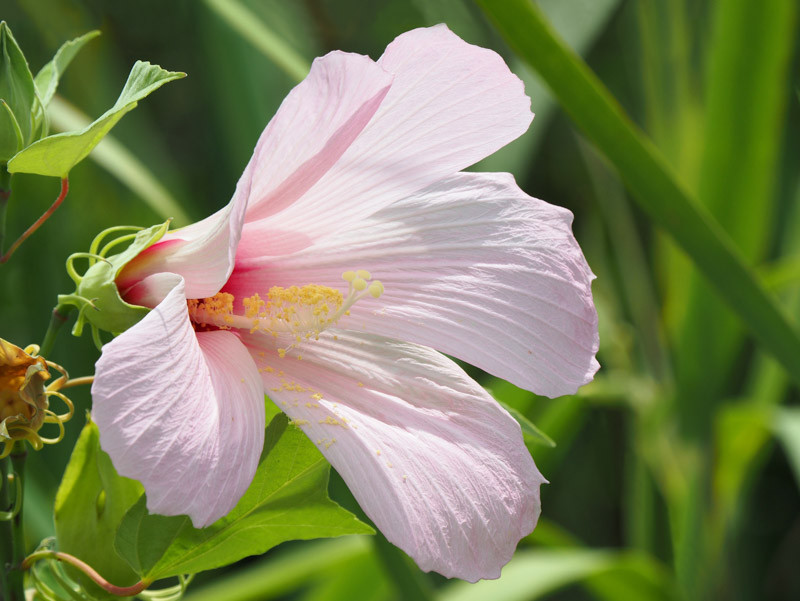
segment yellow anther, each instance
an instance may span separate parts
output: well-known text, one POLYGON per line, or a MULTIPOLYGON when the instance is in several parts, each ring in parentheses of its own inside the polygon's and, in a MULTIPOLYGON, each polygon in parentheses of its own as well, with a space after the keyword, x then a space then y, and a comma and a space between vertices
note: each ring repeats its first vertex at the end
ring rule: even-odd
POLYGON ((187 303, 190 315, 201 314, 205 317, 218 317, 224 319, 225 316, 229 316, 233 311, 233 295, 221 292, 212 297, 201 299, 189 299, 187 303))
POLYGON ((369 294, 374 298, 379 298, 383 294, 384 290, 384 285, 378 280, 376 280, 369 285, 368 290, 369 294))
MULTIPOLYGON (((235 329, 271 335, 282 348, 275 348, 282 359, 287 352, 311 340, 319 340, 320 334, 335 324, 341 317, 350 315, 350 307, 368 294, 377 299, 384 293, 384 286, 380 281, 371 279, 372 275, 368 270, 344 271, 342 278, 350 284, 346 295, 337 289, 322 285, 312 284, 285 287, 273 286, 263 299, 258 293, 235 301, 233 295, 221 292, 210 298, 188 300, 190 320, 200 328, 235 329)), ((295 353, 297 359, 302 361, 302 355, 295 353)))

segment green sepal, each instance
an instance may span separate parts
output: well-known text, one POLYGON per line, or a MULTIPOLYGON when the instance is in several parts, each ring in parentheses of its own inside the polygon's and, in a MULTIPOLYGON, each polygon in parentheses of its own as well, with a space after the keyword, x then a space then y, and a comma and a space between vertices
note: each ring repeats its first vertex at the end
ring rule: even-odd
MULTIPOLYGON (((54 513, 58 550, 77 557, 90 565, 111 583, 121 586, 127 586, 136 582, 139 577, 115 551, 113 542, 120 523, 127 512, 143 494, 144 490, 139 482, 117 475, 110 458, 100 447, 98 427, 89 420, 84 428, 74 448, 56 496, 54 513)), ((97 598, 111 598, 110 594, 104 592, 80 572, 70 569, 70 575, 97 598)))
POLYGON ((72 299, 81 298, 91 303, 91 307, 83 307, 73 329, 73 335, 80 336, 85 321, 102 330, 117 334, 123 332, 137 323, 149 312, 148 308, 127 303, 121 298, 115 280, 126 264, 147 248, 162 238, 169 228, 169 221, 138 232, 130 245, 122 252, 97 262, 90 266, 86 273, 79 282, 75 294, 58 296, 59 303, 78 304, 72 299))
POLYGON ((23 136, 15 116, 11 108, 5 100, 0 97, 0 162, 15 154, 24 144, 23 136))
POLYGON ((374 530, 330 499, 327 492, 330 466, 317 448, 298 427, 291 424, 283 413, 274 416, 267 429, 264 448, 253 482, 233 510, 226 516, 206 528, 194 529, 188 516, 169 517, 148 514, 143 497, 128 512, 120 524, 115 543, 116 550, 138 573, 141 578, 151 580, 188 573, 195 573, 227 565, 251 555, 261 554, 283 541, 358 534, 374 534, 374 530))
POLYGON ((6 22, 2 21, 0 25, 0 97, 7 105, 10 111, 0 110, 0 163, 5 162, 29 142, 32 130, 31 113, 36 94, 33 77, 23 54, 12 34, 6 22), (14 122, 19 131, 15 131, 14 122), (9 118, 8 111, 14 118, 9 118))
POLYGON ((137 106, 138 102, 169 81, 185 77, 185 73, 167 71, 156 65, 152 65, 148 62, 137 61, 134 65, 123 89, 115 105, 92 123, 79 131, 56 134, 37 141, 15 155, 8 163, 8 171, 12 173, 29 173, 64 178, 75 165, 86 157, 91 151, 125 114, 137 106))

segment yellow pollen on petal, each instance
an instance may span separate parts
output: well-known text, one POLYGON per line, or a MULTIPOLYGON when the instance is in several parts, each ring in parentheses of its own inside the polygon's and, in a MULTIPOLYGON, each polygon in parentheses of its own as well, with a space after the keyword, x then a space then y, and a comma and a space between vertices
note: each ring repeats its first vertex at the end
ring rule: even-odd
MULTIPOLYGON (((318 340, 322 332, 335 324, 342 317, 350 315, 350 308, 358 301, 368 295, 378 300, 384 292, 384 285, 378 280, 373 280, 370 271, 361 269, 343 272, 342 279, 349 284, 346 295, 334 288, 317 284, 282 287, 273 285, 264 296, 256 293, 239 301, 229 292, 221 292, 209 298, 187 300, 190 318, 196 329, 238 329, 254 334, 268 334, 277 340, 269 345, 284 359, 290 350, 310 340, 318 340)), ((304 359, 302 354, 293 354, 299 360, 304 359)), ((258 355, 264 357, 264 351, 259 351, 258 355)))

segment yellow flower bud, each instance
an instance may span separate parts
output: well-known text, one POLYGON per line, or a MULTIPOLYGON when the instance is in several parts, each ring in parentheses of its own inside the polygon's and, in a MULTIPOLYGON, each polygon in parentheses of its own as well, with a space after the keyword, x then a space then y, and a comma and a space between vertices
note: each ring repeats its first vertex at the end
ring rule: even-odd
POLYGON ((72 403, 59 390, 68 379, 66 371, 59 366, 37 355, 38 348, 35 344, 23 349, 0 338, 0 445, 0 459, 9 454, 16 440, 28 440, 35 449, 40 449, 44 443, 54 443, 60 441, 63 436, 63 423, 71 418, 73 411, 72 403), (68 412, 63 415, 57 415, 49 410, 49 396, 58 396, 68 405, 68 412), (60 435, 55 439, 44 439, 38 433, 44 423, 58 423, 60 435), (51 377, 48 366, 60 372, 62 375, 46 388, 44 383, 51 377))

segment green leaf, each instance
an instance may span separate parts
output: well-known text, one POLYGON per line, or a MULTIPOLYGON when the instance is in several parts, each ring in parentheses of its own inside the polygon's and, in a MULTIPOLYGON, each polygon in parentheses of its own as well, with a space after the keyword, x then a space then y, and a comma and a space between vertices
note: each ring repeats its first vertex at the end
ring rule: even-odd
POLYGON ((216 575, 214 579, 197 588, 191 588, 187 594, 186 601, 251 601, 255 599, 262 601, 282 597, 289 593, 339 574, 350 565, 361 565, 367 563, 372 569, 368 573, 379 574, 380 570, 371 552, 372 546, 367 536, 350 536, 344 538, 315 541, 287 550, 281 554, 257 560, 241 568, 216 575))
POLYGON ((675 177, 663 158, 652 144, 624 113, 612 95, 579 57, 566 47, 530 0, 477 1, 515 50, 534 67, 551 88, 567 113, 617 169, 637 201, 655 223, 665 229, 691 258, 707 279, 750 329, 761 345, 778 359, 795 380, 800 382, 800 335, 742 258, 726 234, 675 177))
POLYGON ((130 72, 128 79, 115 105, 90 125, 79 131, 58 134, 44 138, 27 147, 12 158, 8 164, 8 171, 12 173, 29 173, 64 178, 75 165, 86 157, 91 151, 125 114, 137 106, 138 102, 167 82, 184 77, 184 73, 167 71, 156 65, 147 62, 137 61, 130 72))
POLYGON ((793 407, 791 408, 781 408, 776 411, 775 417, 773 423, 773 428, 776 435, 782 444, 790 465, 793 469, 798 487, 800 487, 800 408, 793 407))
MULTIPOLYGON (((750 264, 761 261, 771 248, 776 212, 776 183, 781 164, 780 154, 784 143, 786 96, 785 85, 789 79, 791 59, 797 38, 796 17, 798 4, 796 0, 776 0, 764 6, 741 0, 724 0, 714 3, 712 43, 709 60, 704 140, 697 198, 716 219, 750 264)), ((671 292, 665 303, 687 308, 678 327, 675 352, 679 410, 684 421, 695 423, 698 431, 705 432, 716 402, 728 388, 745 337, 741 325, 723 303, 695 273, 677 274, 665 285, 671 292), (709 371, 708 365, 720 366, 709 371)))
MULTIPOLYGON (((108 455, 100 449, 98 428, 90 421, 84 428, 76 444, 55 499, 55 524, 59 550, 78 557, 90 565, 111 583, 121 586, 131 585, 138 580, 138 576, 114 550, 114 537, 124 515, 143 494, 143 488, 138 482, 118 476, 108 455)), ((82 580, 82 585, 86 586, 91 582, 76 571, 74 575, 82 580)), ((93 592, 99 594, 101 589, 94 587, 93 592)))
MULTIPOLYGON (((91 154, 89 158, 104 168, 140 197, 158 216, 164 219, 173 218, 172 227, 182 227, 192 222, 175 198, 147 166, 110 134, 105 136, 91 154)), ((91 124, 91 119, 60 97, 55 97, 49 105, 48 111, 53 127, 59 131, 80 130, 91 124)))
POLYGON ((549 436, 542 431, 520 411, 513 407, 503 402, 498 400, 498 403, 520 424, 524 438, 528 441, 532 442, 553 448, 557 445, 549 436))
POLYGON ((0 110, 0 162, 6 161, 28 143, 32 129, 31 111, 35 97, 34 81, 25 58, 6 22, 2 21, 0 25, 0 97, 7 106, 7 110, 0 110))
POLYGON ((147 514, 143 498, 130 510, 121 524, 115 544, 118 551, 143 578, 152 580, 185 573, 194 573, 230 564, 246 556, 261 554, 280 543, 289 540, 373 533, 371 528, 329 499, 327 492, 329 464, 301 430, 289 423, 284 414, 274 417, 267 430, 265 446, 253 483, 231 513, 204 529, 194 529, 188 516, 167 517, 147 514))
POLYGON ((714 455, 716 459, 714 468, 713 483, 714 497, 716 501, 715 518, 725 521, 733 519, 743 500, 747 498, 744 488, 747 479, 752 473, 754 459, 762 450, 770 439, 770 422, 772 418, 772 411, 770 407, 760 405, 756 402, 723 405, 716 411, 714 428, 715 450, 714 455))
POLYGON ((302 81, 308 73, 310 67, 309 63, 242 3, 237 0, 206 0, 206 4, 218 16, 227 22, 227 24, 259 50, 277 66, 281 68, 285 73, 296 81, 302 81))
POLYGON ((403 551, 388 541, 379 531, 372 541, 375 554, 379 559, 384 572, 389 578, 401 599, 413 599, 417 601, 433 601, 433 589, 427 575, 420 571, 411 558, 403 551))
POLYGON ((61 76, 74 57, 78 52, 86 43, 100 35, 100 32, 95 30, 87 33, 79 37, 64 43, 56 53, 51 61, 44 65, 35 77, 34 82, 43 106, 47 107, 55 93, 61 76))
POLYGON ((504 569, 502 578, 495 580, 486 580, 473 584, 458 582, 444 588, 438 601, 526 601, 541 598, 556 590, 578 583, 585 583, 601 589, 597 595, 617 601, 636 601, 678 599, 677 593, 661 571, 653 568, 653 562, 632 554, 580 549, 538 550, 518 551, 504 569), (613 586, 617 596, 612 598, 604 593, 613 586), (591 581, 603 577, 603 582, 591 581), (615 582, 608 581, 616 574, 615 582))

